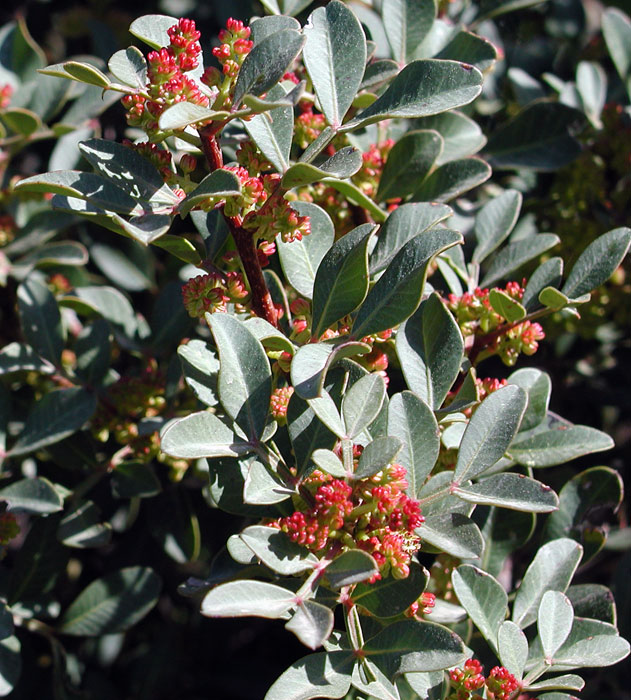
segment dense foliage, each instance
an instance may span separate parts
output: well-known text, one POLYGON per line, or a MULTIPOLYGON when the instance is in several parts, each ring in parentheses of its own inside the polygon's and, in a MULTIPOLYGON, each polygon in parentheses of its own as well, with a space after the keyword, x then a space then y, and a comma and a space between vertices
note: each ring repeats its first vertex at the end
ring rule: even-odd
POLYGON ((50 63, 20 18, 0 29, 0 280, 3 284, 0 362, 1 537, 0 694, 13 697, 294 698, 569 700, 586 685, 579 670, 614 665, 629 656, 629 644, 617 629, 617 605, 630 609, 622 585, 610 590, 611 549, 628 549, 621 474, 591 456, 615 446, 608 434, 550 409, 575 373, 603 371, 603 362, 588 356, 569 366, 571 337, 595 338, 594 352, 614 359, 624 348, 629 289, 623 264, 631 241, 628 219, 631 70, 631 19, 617 8, 601 12, 589 55, 582 55, 581 5, 550 3, 551 15, 527 9, 531 2, 436 3, 432 0, 331 1, 313 9, 309 0, 262 1, 267 16, 227 21, 214 44, 192 19, 152 14, 134 19, 129 30, 140 45, 118 50, 106 61, 86 55, 50 63), (542 55, 579 55, 556 76, 515 43, 513 19, 525 13, 542 55), (557 354, 568 359, 564 376, 548 350, 549 373, 536 367, 547 334, 556 337, 557 354), (279 623, 220 621, 236 617, 276 619, 279 623))

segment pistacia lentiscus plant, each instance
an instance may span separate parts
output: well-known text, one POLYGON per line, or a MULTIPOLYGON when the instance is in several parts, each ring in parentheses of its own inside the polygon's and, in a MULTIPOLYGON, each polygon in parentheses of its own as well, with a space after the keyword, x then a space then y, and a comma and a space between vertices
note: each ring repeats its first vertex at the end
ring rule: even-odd
MULTIPOLYGON (((534 477, 535 471, 607 449, 614 443, 606 434, 550 413, 551 379, 537 368, 516 369, 504 379, 480 374, 481 363, 493 356, 512 368, 522 355, 534 355, 545 334, 537 320, 554 312, 573 313, 616 268, 628 251, 631 230, 619 227, 594 240, 565 274, 561 257, 549 257, 524 281, 519 268, 552 250, 560 239, 519 220, 522 194, 497 186, 470 207, 468 219, 447 204, 489 179, 492 169, 478 153, 487 142, 476 122, 459 110, 476 100, 498 55, 490 42, 439 17, 433 1, 383 0, 380 12, 334 0, 312 12, 304 25, 281 13, 244 23, 231 18, 207 60, 194 22, 160 15, 136 19, 129 31, 151 49, 147 54, 133 46, 112 55, 106 70, 77 60, 46 67, 41 73, 120 94, 130 131, 124 143, 93 137, 78 143, 87 170, 63 169, 22 179, 13 186, 14 197, 52 196, 53 210, 147 246, 182 282, 164 287, 149 325, 119 291, 81 277, 47 279, 39 257, 8 264, 15 280, 22 338, 1 351, 2 371, 20 398, 19 419, 9 425, 6 457, 11 483, 0 491, 9 508, 2 523, 3 544, 17 536, 15 512, 30 514, 31 529, 4 586, 3 690, 9 691, 16 678, 20 643, 12 625, 47 638, 63 678, 65 636, 95 637, 124 632, 142 619, 158 601, 160 579, 152 567, 128 566, 92 580, 72 602, 52 592, 70 547, 107 547, 112 533, 90 496, 109 478, 114 498, 130 501, 122 520, 149 504, 169 475, 175 483, 148 512, 164 550, 179 563, 195 558, 199 540, 196 515, 187 510, 182 485, 204 481, 207 505, 248 520, 199 576, 180 586, 207 617, 276 617, 313 653, 291 664, 267 692, 266 700, 322 698, 568 699, 585 684, 575 668, 612 665, 627 656, 630 646, 618 633, 611 592, 600 584, 571 584, 578 566, 596 555, 605 542, 605 529, 582 527, 584 512, 604 504, 616 508, 622 500, 621 478, 611 468, 595 466, 571 478, 558 493, 534 477), (45 477, 48 461, 63 463, 60 445, 89 456, 92 468, 74 475, 67 485, 45 477), (515 575, 504 564, 536 533, 539 545, 531 562, 515 575), (124 353, 142 359, 142 371, 121 377, 115 362, 124 353), (363 23, 374 38, 385 37, 391 56, 375 58, 376 42, 367 39, 363 23), (43 541, 63 552, 51 561, 43 541), (45 559, 54 576, 47 579, 37 561, 45 559)), ((563 117, 565 107, 550 101, 544 108, 563 117)))

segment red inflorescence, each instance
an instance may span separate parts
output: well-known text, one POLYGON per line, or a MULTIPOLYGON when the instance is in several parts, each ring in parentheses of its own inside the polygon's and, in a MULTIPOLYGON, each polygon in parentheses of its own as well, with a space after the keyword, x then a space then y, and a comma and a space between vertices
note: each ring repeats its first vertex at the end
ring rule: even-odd
POLYGON ((420 547, 420 539, 415 531, 424 522, 418 502, 408 497, 403 491, 407 486, 404 467, 394 464, 373 476, 355 481, 352 486, 345 481, 316 470, 304 481, 303 486, 312 492, 314 505, 308 508, 304 503, 302 508, 291 515, 269 523, 288 533, 291 539, 317 552, 337 544, 349 549, 361 549, 372 555, 380 570, 370 582, 390 573, 396 578, 405 578, 409 573, 410 558, 420 547))
POLYGON ((509 700, 512 694, 520 688, 519 683, 515 677, 506 668, 496 666, 491 671, 486 679, 487 695, 488 700, 509 700))
POLYGON ((4 84, 0 89, 0 109, 4 109, 9 106, 13 92, 13 87, 9 84, 4 84))

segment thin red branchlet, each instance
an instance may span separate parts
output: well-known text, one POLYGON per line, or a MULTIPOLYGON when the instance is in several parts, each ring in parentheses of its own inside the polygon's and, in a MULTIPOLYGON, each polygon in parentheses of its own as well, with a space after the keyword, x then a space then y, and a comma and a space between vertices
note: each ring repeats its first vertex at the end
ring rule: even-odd
POLYGON ((404 491, 408 484, 405 478, 406 470, 401 465, 393 464, 371 477, 355 481, 352 485, 316 469, 302 484, 312 495, 314 506, 308 506, 303 500, 297 503, 300 507, 293 514, 270 523, 288 534, 291 539, 314 552, 319 552, 335 545, 348 549, 361 549, 372 555, 380 570, 372 577, 371 582, 391 573, 396 578, 408 577, 411 556, 420 548, 420 539, 415 531, 424 523, 418 502, 408 497, 404 491))
MULTIPOLYGON (((467 292, 460 296, 449 294, 447 305, 454 315, 464 337, 474 336, 478 337, 500 331, 490 339, 484 351, 487 356, 497 354, 507 366, 514 365, 520 353, 530 355, 534 354, 538 348, 538 341, 546 337, 540 323, 532 322, 527 320, 515 325, 508 324, 507 328, 503 333, 501 327, 507 323, 506 319, 494 310, 490 302, 488 289, 477 288, 472 292, 467 292)), ((524 292, 523 283, 509 282, 504 289, 497 290, 504 292, 516 301, 520 301, 524 292)))

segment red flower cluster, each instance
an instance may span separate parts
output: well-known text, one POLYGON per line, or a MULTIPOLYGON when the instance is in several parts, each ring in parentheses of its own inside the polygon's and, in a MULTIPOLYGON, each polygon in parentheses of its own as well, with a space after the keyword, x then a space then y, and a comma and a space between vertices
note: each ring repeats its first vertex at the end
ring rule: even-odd
POLYGON ((236 271, 230 271, 223 275, 214 272, 191 278, 182 288, 182 296, 184 305, 189 315, 193 318, 203 319, 205 313, 225 312, 227 303, 243 303, 247 300, 249 293, 246 287, 242 274, 236 271))
POLYGON ((122 98, 122 102, 127 111, 127 121, 132 126, 138 126, 150 134, 158 131, 158 118, 167 107, 179 102, 191 102, 204 106, 209 106, 209 98, 201 92, 196 82, 184 74, 198 67, 198 57, 201 51, 199 42, 200 32, 196 30, 194 20, 182 19, 167 30, 170 45, 149 53, 147 57, 147 90, 149 99, 137 94, 130 94, 122 98))
POLYGON ((509 700, 513 693, 519 689, 519 684, 517 680, 506 668, 496 666, 491 671, 486 681, 487 691, 487 696, 488 700, 509 700))
MULTIPOLYGON (((473 293, 467 292, 459 297, 451 293, 448 298, 448 306, 453 313, 464 337, 484 335, 498 330, 507 320, 492 308, 489 297, 489 290, 476 288, 473 293)), ((504 363, 509 366, 514 365, 520 353, 531 355, 535 353, 538 348, 538 341, 544 338, 545 334, 540 324, 528 320, 508 328, 505 332, 499 334, 489 343, 488 354, 498 354, 504 363)), ((522 297, 525 289, 516 282, 509 282, 504 290, 497 288, 519 302, 522 297)))
MULTIPOLYGON (((226 29, 222 29, 219 34, 219 38, 222 43, 213 49, 212 53, 222 66, 223 74, 231 79, 236 77, 245 57, 251 50, 254 43, 249 39, 251 31, 249 27, 245 27, 242 21, 229 18, 227 22, 226 29)), ((202 81, 211 87, 219 84, 221 74, 215 69, 206 69, 202 81)))
POLYGON ((291 386, 282 387, 276 388, 272 393, 270 404, 271 414, 273 418, 277 420, 281 424, 285 424, 289 402, 294 390, 295 389, 291 386))
POLYGON ((485 679, 483 675, 483 668, 477 660, 470 659, 465 662, 463 669, 455 669, 449 672, 451 682, 454 687, 455 692, 450 695, 449 700, 469 700, 472 692, 481 688, 484 686, 485 679))
POLYGON ((408 497, 403 491, 408 485, 405 477, 406 469, 394 463, 374 476, 356 481, 351 485, 316 469, 302 484, 312 493, 314 505, 309 507, 302 501, 302 507, 291 515, 270 523, 288 534, 292 540, 316 552, 323 550, 337 543, 348 549, 361 549, 371 554, 377 563, 380 571, 370 580, 372 582, 391 572, 395 578, 405 578, 409 573, 410 558, 420 547, 420 539, 414 532, 424 522, 418 502, 408 497))
POLYGON ((436 595, 430 592, 424 592, 408 609, 405 614, 409 617, 413 617, 418 619, 420 615, 427 615, 431 613, 435 605, 436 595))
POLYGON ((312 104, 307 102, 300 102, 301 113, 295 121, 295 125, 294 140, 300 148, 306 149, 320 134, 324 129, 326 125, 326 121, 324 115, 320 113, 314 113, 312 104))
POLYGON ((486 679, 483 674, 483 668, 477 660, 470 659, 464 663, 464 669, 456 669, 448 673, 454 690, 447 700, 468 700, 472 697, 471 693, 486 686, 486 696, 488 700, 509 700, 520 687, 519 681, 505 668, 497 666, 493 668, 486 679))
POLYGON ((0 109, 4 109, 9 106, 13 92, 13 87, 9 84, 4 84, 0 89, 0 109))
POLYGON ((373 197, 376 194, 386 160, 390 151, 394 145, 393 139, 388 139, 380 144, 373 144, 369 147, 368 151, 362 154, 363 163, 361 169, 351 179, 357 187, 369 197, 373 197))

